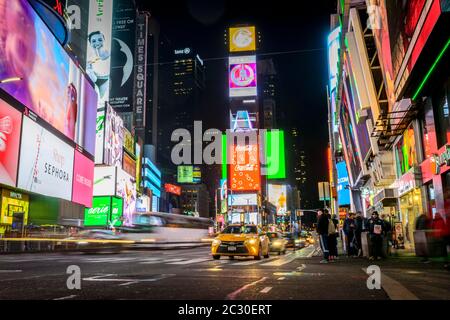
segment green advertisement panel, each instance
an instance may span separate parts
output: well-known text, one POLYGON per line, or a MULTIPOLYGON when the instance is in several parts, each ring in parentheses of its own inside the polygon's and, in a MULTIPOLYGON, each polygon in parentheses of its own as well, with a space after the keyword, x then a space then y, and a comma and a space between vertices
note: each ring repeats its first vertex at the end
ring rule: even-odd
POLYGON ((177 171, 177 179, 178 183, 193 183, 194 178, 193 175, 193 166, 188 166, 178 166, 177 171))
POLYGON ((105 227, 110 225, 110 221, 114 227, 121 226, 120 216, 121 218, 123 211, 123 199, 114 197, 93 197, 93 203, 92 208, 85 208, 84 226, 87 227, 95 226, 100 227, 105 227))
POLYGON ((267 168, 268 172, 267 179, 282 179, 286 178, 285 155, 284 132, 285 131, 279 130, 266 131, 266 143, 267 147, 266 150, 267 168))

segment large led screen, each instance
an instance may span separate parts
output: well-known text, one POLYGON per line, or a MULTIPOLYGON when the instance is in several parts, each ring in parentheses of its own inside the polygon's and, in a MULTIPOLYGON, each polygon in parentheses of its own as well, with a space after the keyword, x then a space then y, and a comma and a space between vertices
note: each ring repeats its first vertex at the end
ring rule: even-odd
POLYGON ((4 184, 10 186, 15 187, 16 185, 18 165, 18 157, 20 142, 20 137, 22 121, 22 114, 4 101, 0 99, 0 184, 4 184))
POLYGON ((230 174, 230 189, 234 191, 259 191, 261 186, 260 171, 259 154, 258 145, 238 145, 232 144, 228 147, 231 153, 232 161, 230 165, 229 176, 230 174))
POLYGON ((122 118, 114 111, 112 107, 108 105, 106 114, 104 140, 105 138, 104 163, 107 165, 120 167, 122 166, 123 150, 124 132, 123 128, 124 126, 122 118))
POLYGON ((94 191, 93 189, 94 196, 112 196, 116 194, 116 167, 106 166, 102 167, 96 166, 94 170, 94 191))
POLYGON ((284 139, 284 131, 279 130, 266 131, 266 148, 265 152, 266 160, 267 172, 266 174, 268 179, 282 179, 286 178, 285 148, 284 139))
POLYGON ((278 215, 285 215, 287 212, 287 189, 286 185, 268 184, 268 201, 276 207, 277 216, 278 215))
POLYGON ((339 206, 345 206, 350 205, 350 196, 349 179, 346 165, 347 164, 343 161, 336 164, 338 179, 337 189, 338 203, 339 206))
POLYGON ((229 57, 229 97, 236 97, 257 96, 257 77, 256 60, 256 56, 241 56, 237 57, 229 57))
POLYGON ((256 49, 256 34, 254 25, 249 27, 234 27, 229 29, 229 38, 230 46, 229 48, 230 52, 255 51, 256 49))
POLYGON ((21 143, 18 186, 20 188, 28 191, 59 198, 71 201, 72 197, 73 170, 74 156, 74 149, 68 145, 44 128, 29 118, 25 116, 23 118, 23 130, 21 143))
POLYGON ((251 205, 256 206, 257 204, 257 195, 256 193, 254 194, 232 194, 228 196, 228 205, 231 206, 246 206, 248 205, 253 206, 251 205))
POLYGON ((122 198, 124 203, 123 218, 124 216, 124 226, 132 226, 132 217, 136 210, 136 198, 137 200, 136 182, 135 177, 130 176, 130 175, 121 169, 117 167, 117 178, 116 195, 122 198))
POLYGON ((74 165, 73 193, 72 197, 72 201, 83 205, 87 207, 91 207, 92 205, 93 190, 94 168, 94 162, 79 152, 80 151, 75 150, 74 165))
POLYGON ((0 39, 0 79, 18 77, 22 80, 1 84, 3 89, 66 136, 81 146, 91 154, 94 154, 95 142, 93 138, 95 134, 95 130, 97 95, 85 76, 70 58, 39 16, 33 10, 26 0, 18 0, 12 1, 0 0, 0 18, 1 24, 0 39))

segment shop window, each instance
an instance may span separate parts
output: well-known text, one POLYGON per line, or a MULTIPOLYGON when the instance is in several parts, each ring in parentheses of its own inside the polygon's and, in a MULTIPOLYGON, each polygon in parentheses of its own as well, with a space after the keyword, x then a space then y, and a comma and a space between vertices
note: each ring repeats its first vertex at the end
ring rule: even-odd
POLYGON ((431 183, 427 185, 427 196, 428 208, 429 212, 431 212, 433 218, 436 212, 436 203, 434 185, 431 183))
POLYGON ((450 142, 450 114, 449 110, 450 90, 450 81, 448 81, 444 87, 434 95, 432 100, 434 113, 437 139, 438 149, 450 142))

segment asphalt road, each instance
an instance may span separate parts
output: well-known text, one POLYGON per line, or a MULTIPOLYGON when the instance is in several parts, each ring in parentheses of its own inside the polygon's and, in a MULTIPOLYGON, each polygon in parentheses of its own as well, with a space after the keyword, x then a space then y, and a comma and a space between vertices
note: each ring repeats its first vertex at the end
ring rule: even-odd
MULTIPOLYGON (((367 286, 368 276, 364 270, 369 264, 366 260, 341 258, 338 262, 331 264, 320 264, 317 250, 313 245, 295 252, 290 251, 285 255, 273 255, 268 259, 257 261, 250 258, 238 258, 234 260, 224 257, 219 260, 213 260, 209 253, 209 247, 169 250, 126 251, 119 254, 71 254, 49 253, 5 255, 0 256, 0 299, 41 299, 46 300, 109 299, 220 300, 262 300, 331 299, 387 299, 391 298, 449 299, 449 274, 437 268, 433 274, 436 284, 424 283, 423 272, 417 268, 411 269, 409 265, 385 263, 390 276, 381 290, 369 290, 367 286), (81 274, 80 281, 81 289, 68 290, 67 282, 71 274, 67 274, 68 266, 79 266, 81 274), (427 286, 428 295, 420 296, 416 293, 421 291, 420 286, 416 291, 413 284, 408 289, 399 282, 410 284, 412 280, 408 276, 419 280, 418 285, 427 286), (415 271, 409 274, 404 270, 415 271)), ((76 284, 71 277, 69 283, 76 284)))

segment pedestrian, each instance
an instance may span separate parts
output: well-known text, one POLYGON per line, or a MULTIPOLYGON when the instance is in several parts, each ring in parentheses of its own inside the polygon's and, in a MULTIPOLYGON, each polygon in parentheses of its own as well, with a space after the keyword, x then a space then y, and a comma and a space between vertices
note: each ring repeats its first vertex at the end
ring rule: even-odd
POLYGON ((328 214, 329 222, 328 239, 329 257, 329 261, 333 262, 337 259, 338 253, 337 245, 338 231, 338 225, 339 223, 335 215, 331 216, 332 215, 328 214))
POLYGON ((355 214, 352 212, 350 212, 344 222, 343 228, 346 238, 347 256, 350 257, 354 257, 358 255, 358 251, 359 247, 357 243, 356 237, 357 223, 355 220, 355 214))
POLYGON ((359 257, 363 255, 362 248, 362 232, 367 230, 365 222, 360 211, 358 211, 356 215, 355 222, 356 227, 355 230, 355 236, 357 251, 357 256, 359 257))
POLYGON ((382 213, 381 218, 383 221, 384 230, 384 234, 386 241, 387 245, 387 249, 386 252, 388 256, 390 253, 391 244, 392 236, 392 225, 389 220, 389 216, 387 214, 383 214, 382 213))
POLYGON ((444 257, 444 268, 448 269, 449 268, 447 248, 448 242, 447 226, 444 220, 439 212, 437 212, 433 220, 431 225, 433 232, 433 240, 435 251, 439 257, 444 257))
MULTIPOLYGON (((431 221, 426 213, 423 213, 417 217, 415 225, 415 230, 418 231, 426 231, 431 229, 431 221)), ((422 257, 421 262, 425 263, 429 263, 431 262, 428 257, 428 250, 424 250, 423 256, 422 257)))
POLYGON ((384 225, 383 220, 381 220, 377 211, 374 211, 371 218, 369 219, 368 224, 369 232, 371 247, 369 260, 376 260, 374 259, 381 260, 382 258, 382 245, 383 241, 384 225))
POLYGON ((323 254, 323 259, 319 262, 322 263, 328 263, 329 259, 328 238, 328 227, 329 225, 328 212, 325 208, 323 211, 319 210, 318 213, 318 217, 317 228, 316 230, 319 236, 319 240, 321 249, 323 254))

